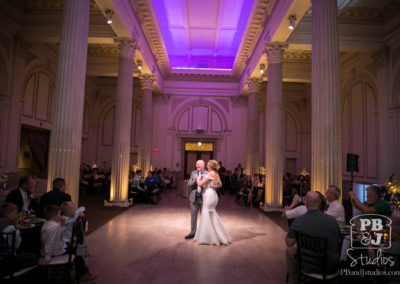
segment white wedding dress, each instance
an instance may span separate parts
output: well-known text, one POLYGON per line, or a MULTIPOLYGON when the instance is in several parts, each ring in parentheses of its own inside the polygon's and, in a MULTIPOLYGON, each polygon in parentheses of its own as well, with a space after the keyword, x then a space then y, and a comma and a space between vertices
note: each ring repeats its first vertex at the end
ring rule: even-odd
POLYGON ((199 244, 221 245, 229 245, 231 242, 231 238, 223 226, 217 213, 215 209, 218 202, 218 196, 215 190, 209 187, 217 182, 213 179, 207 175, 205 177, 210 180, 204 185, 205 189, 203 192, 203 203, 201 213, 200 222, 194 238, 199 244))

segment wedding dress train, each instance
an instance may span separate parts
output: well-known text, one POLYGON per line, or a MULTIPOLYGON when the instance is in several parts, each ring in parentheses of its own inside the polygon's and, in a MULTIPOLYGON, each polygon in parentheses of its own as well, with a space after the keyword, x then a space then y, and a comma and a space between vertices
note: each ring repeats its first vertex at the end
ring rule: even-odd
POLYGON ((231 242, 231 238, 225 229, 215 209, 217 205, 218 201, 218 196, 215 190, 210 187, 211 185, 215 183, 215 180, 207 175, 206 178, 208 178, 210 181, 205 184, 205 189, 203 193, 203 203, 201 213, 200 222, 194 238, 196 242, 200 244, 221 245, 229 245, 231 242))

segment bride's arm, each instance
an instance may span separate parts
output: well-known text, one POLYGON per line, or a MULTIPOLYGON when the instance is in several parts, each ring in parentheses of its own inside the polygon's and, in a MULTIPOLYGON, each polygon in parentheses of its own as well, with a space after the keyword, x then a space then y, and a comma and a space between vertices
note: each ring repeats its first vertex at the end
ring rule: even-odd
POLYGON ((200 186, 201 186, 208 182, 210 179, 206 178, 208 177, 203 177, 202 181, 201 179, 200 181, 200 177, 197 177, 197 185, 200 186))
POLYGON ((219 175, 217 173, 217 182, 216 183, 218 187, 222 187, 222 182, 219 175))

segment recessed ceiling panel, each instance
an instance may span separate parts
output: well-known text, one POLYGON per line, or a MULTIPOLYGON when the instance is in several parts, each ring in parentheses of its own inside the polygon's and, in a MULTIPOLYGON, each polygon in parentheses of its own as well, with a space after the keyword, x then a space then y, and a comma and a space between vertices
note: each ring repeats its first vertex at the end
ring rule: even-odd
POLYGON ((254 4, 254 0, 152 0, 157 18, 170 61, 172 69, 176 68, 203 69, 232 69, 234 60, 238 51, 248 19, 254 4))

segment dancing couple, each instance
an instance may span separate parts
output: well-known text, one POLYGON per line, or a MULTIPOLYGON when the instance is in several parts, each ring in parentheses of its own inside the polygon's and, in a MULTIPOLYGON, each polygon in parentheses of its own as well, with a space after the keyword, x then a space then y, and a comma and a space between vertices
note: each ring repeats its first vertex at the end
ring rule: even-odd
POLYGON ((191 173, 191 176, 187 186, 191 191, 189 198, 191 213, 191 232, 184 239, 194 239, 198 244, 221 245, 229 245, 231 242, 231 238, 224 228, 215 209, 218 202, 218 196, 215 189, 222 186, 222 184, 218 172, 220 166, 216 160, 210 160, 207 164, 207 170, 205 170, 205 162, 199 159, 196 163, 196 170, 191 173), (196 231, 197 223, 197 218, 199 210, 201 210, 201 215, 198 229, 196 231))

